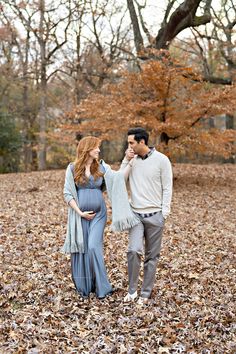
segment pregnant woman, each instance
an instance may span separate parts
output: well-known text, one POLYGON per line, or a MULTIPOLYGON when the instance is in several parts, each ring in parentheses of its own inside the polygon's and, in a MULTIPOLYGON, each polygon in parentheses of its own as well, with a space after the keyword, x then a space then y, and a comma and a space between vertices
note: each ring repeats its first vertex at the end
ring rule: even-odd
POLYGON ((72 276, 76 289, 82 297, 88 297, 91 292, 96 294, 97 298, 103 298, 113 292, 112 286, 109 282, 104 262, 103 249, 103 235, 107 217, 106 207, 102 192, 102 188, 104 180, 105 167, 99 162, 100 144, 100 140, 95 137, 89 136, 80 140, 77 149, 77 154, 75 162, 70 164, 67 169, 64 190, 64 197, 69 206, 67 230, 67 237, 62 250, 71 254, 71 264, 72 276))

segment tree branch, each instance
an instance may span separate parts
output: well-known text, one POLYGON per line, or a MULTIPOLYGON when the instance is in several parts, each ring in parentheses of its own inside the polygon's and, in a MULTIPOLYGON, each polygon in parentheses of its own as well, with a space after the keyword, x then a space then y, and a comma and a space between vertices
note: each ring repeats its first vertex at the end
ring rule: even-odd
POLYGON ((161 27, 156 38, 155 45, 156 49, 167 49, 172 39, 179 33, 186 28, 198 26, 205 24, 211 21, 211 18, 209 10, 209 6, 212 1, 208 0, 204 9, 204 14, 201 16, 196 16, 196 12, 200 4, 201 0, 185 0, 172 14, 170 18, 168 23, 161 27))
POLYGON ((138 54, 143 48, 143 40, 140 29, 137 15, 135 10, 135 6, 134 5, 133 0, 127 0, 127 3, 129 11, 132 24, 133 28, 134 37, 135 47, 138 54))
POLYGON ((151 35, 143 19, 142 13, 142 9, 146 7, 146 0, 144 4, 145 5, 140 5, 137 0, 135 0, 136 5, 137 5, 139 17, 139 19, 141 23, 142 28, 148 39, 151 45, 153 40, 151 35))

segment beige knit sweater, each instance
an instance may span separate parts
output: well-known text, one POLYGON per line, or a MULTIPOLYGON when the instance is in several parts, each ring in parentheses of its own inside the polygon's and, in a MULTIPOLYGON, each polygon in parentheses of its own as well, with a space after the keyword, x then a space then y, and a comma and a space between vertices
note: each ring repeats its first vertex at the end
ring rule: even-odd
MULTIPOLYGON (((136 156, 131 162, 132 166, 128 177, 128 181, 130 186, 131 198, 130 203, 133 210, 138 213, 150 213, 158 211, 162 211, 163 217, 166 218, 170 212, 170 207, 172 195, 172 170, 170 161, 165 155, 155 150, 148 158, 144 159, 136 156)), ((125 157, 120 168, 121 170, 125 168, 129 162, 125 157)))

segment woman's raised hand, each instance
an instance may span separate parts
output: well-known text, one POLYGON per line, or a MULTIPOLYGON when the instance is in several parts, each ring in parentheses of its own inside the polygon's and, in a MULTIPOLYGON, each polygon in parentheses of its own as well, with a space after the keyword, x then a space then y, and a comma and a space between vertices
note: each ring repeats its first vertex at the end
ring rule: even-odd
POLYGON ((133 159, 135 155, 133 149, 132 148, 128 148, 125 153, 126 159, 129 160, 133 159))

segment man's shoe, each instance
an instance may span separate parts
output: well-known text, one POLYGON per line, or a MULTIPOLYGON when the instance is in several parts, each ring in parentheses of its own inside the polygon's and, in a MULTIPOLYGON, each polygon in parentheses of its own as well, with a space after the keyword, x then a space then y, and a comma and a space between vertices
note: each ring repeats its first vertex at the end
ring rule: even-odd
POLYGON ((147 298, 140 297, 137 302, 138 305, 145 305, 149 303, 151 301, 149 300, 151 299, 147 298))
POLYGON ((124 300, 124 302, 133 302, 137 296, 137 290, 135 293, 131 294, 128 293, 125 297, 124 300))

